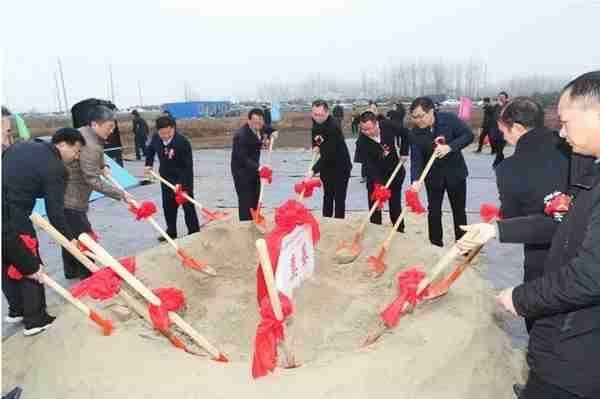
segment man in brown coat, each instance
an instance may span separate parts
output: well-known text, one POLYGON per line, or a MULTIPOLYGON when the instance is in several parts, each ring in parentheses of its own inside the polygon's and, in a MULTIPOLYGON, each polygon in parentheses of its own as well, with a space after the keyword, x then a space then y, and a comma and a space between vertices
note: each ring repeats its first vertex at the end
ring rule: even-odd
MULTIPOLYGON (((93 233, 92 228, 87 216, 91 191, 96 191, 114 199, 128 201, 127 194, 104 181, 101 177, 110 175, 110 170, 104 162, 104 143, 111 134, 115 125, 115 117, 113 111, 102 105, 97 105, 90 110, 89 124, 79 129, 86 142, 86 146, 81 151, 79 159, 66 164, 68 176, 66 181, 65 200, 65 215, 66 221, 74 237, 78 237, 82 233, 93 233)), ((66 279, 87 278, 91 273, 63 248, 63 262, 66 279)))

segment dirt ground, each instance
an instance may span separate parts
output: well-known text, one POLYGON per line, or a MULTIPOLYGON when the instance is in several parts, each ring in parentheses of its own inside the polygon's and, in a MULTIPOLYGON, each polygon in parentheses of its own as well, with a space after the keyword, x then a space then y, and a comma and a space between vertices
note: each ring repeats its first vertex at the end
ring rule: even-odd
MULTIPOLYGON (((59 317, 50 330, 38 336, 26 338, 18 333, 3 342, 2 360, 3 392, 16 385, 23 386, 26 397, 46 397, 75 398, 223 398, 241 397, 253 399, 285 394, 290 398, 356 398, 377 397, 462 399, 471 397, 492 398, 512 397, 511 385, 523 379, 524 365, 522 355, 512 350, 507 334, 497 320, 494 291, 475 269, 468 269, 448 295, 433 302, 424 304, 402 319, 397 327, 370 347, 360 348, 366 334, 376 326, 378 312, 394 299, 396 290, 394 278, 397 272, 411 266, 420 265, 429 270, 445 251, 426 243, 426 217, 409 215, 410 234, 398 234, 387 256, 388 269, 382 277, 374 278, 366 261, 387 233, 387 227, 370 225, 360 257, 353 264, 339 265, 334 261, 335 246, 342 239, 348 239, 366 213, 358 211, 345 220, 319 218, 322 236, 316 251, 316 275, 296 291, 294 298, 295 312, 291 326, 292 347, 302 367, 290 370, 278 368, 273 375, 254 381, 251 377, 253 342, 258 321, 255 274, 257 259, 254 243, 260 236, 253 228, 233 222, 213 222, 198 233, 181 239, 180 243, 195 258, 207 262, 217 270, 218 277, 210 277, 181 267, 171 247, 164 243, 137 255, 138 275, 150 288, 175 287, 184 291, 188 302, 181 315, 231 359, 231 363, 223 364, 176 350, 135 316, 125 321, 115 318, 112 309, 118 300, 94 304, 102 314, 112 316, 116 329, 111 337, 103 337, 96 326, 66 303, 50 310, 59 317)), ((191 341, 174 329, 190 346, 191 341)), ((266 216, 272 224, 272 212, 266 216)))

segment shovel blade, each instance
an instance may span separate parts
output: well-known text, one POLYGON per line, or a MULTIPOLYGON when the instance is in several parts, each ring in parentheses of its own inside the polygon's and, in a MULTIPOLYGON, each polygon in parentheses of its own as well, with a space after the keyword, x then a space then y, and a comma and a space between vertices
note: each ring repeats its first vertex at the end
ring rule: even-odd
POLYGON ((212 212, 205 208, 202 208, 201 212, 204 217, 210 221, 224 221, 230 219, 231 215, 231 214, 225 212, 217 211, 212 212))
POLYGON ((386 253, 386 249, 383 247, 381 247, 379 252, 377 256, 369 256, 367 260, 373 267, 374 272, 377 277, 384 273, 387 265, 385 264, 384 260, 386 253))

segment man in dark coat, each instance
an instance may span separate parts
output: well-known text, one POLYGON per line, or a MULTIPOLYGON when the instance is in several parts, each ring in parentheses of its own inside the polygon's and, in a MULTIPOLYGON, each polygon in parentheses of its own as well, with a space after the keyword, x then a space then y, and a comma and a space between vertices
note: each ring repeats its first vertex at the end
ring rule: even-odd
MULTIPOLYGON (((555 192, 567 192, 569 176, 569 160, 570 152, 565 143, 559 136, 557 132, 544 128, 544 109, 532 99, 525 97, 516 97, 505 106, 500 114, 499 127, 508 143, 515 146, 515 153, 496 167, 497 182, 501 205, 501 212, 503 219, 507 219, 530 215, 544 215, 545 197, 555 192)), ((541 276, 551 241, 550 239, 546 243, 524 244, 524 282, 531 281, 541 276)), ((531 330, 534 320, 526 318, 527 332, 531 330)))
MULTIPOLYGON (((498 296, 499 304, 514 315, 536 319, 531 331, 527 356, 530 372, 522 397, 529 399, 555 398, 560 399, 591 399, 600 397, 600 311, 600 89, 600 71, 594 71, 580 76, 568 84, 562 92, 559 104, 559 114, 562 125, 560 136, 565 137, 575 153, 597 158, 575 184, 574 200, 553 237, 550 251, 545 263, 543 275, 537 279, 503 291, 498 296)), ((497 228, 486 223, 466 227, 466 231, 478 231, 477 238, 458 242, 462 250, 469 250, 498 235, 497 228)), ((526 236, 533 233, 531 220, 540 216, 508 219, 501 234, 526 236)), ((549 218, 559 216, 555 210, 549 218)))
POLYGON ((132 129, 134 134, 135 149, 136 159, 141 161, 141 157, 145 154, 146 144, 149 132, 149 128, 145 120, 142 118, 137 110, 133 110, 132 115, 134 116, 132 129))
POLYGON ((332 110, 332 114, 341 130, 343 131, 344 110, 344 109, 338 101, 332 110))
MULTIPOLYGON (((190 142, 184 135, 175 130, 175 124, 172 118, 168 116, 161 116, 156 121, 157 134, 154 135, 150 144, 146 150, 145 173, 148 177, 153 166, 155 155, 157 155, 160 163, 159 174, 173 185, 179 185, 193 199, 194 191, 193 155, 190 142)), ((162 202, 167 226, 167 234, 172 238, 177 238, 177 214, 179 206, 176 200, 176 193, 170 188, 161 183, 162 202)), ((199 224, 195 206, 187 200, 183 205, 186 226, 190 235, 199 231, 199 224)), ((160 236, 158 241, 164 241, 164 237, 160 236)))
POLYGON ((502 109, 508 101, 509 97, 507 93, 503 91, 498 94, 497 103, 493 108, 493 112, 489 122, 488 130, 490 138, 490 143, 492 147, 492 152, 496 154, 495 158, 492 165, 494 169, 498 164, 504 160, 504 153, 503 153, 506 142, 498 126, 498 122, 500 117, 500 113, 502 109))
POLYGON ((386 115, 388 119, 389 119, 397 124, 402 125, 403 125, 406 114, 406 111, 402 103, 399 102, 394 104, 394 109, 388 111, 386 115))
POLYGON ((342 130, 330 114, 327 102, 323 100, 314 100, 311 111, 313 124, 311 132, 312 140, 312 147, 319 147, 320 158, 313 167, 313 172, 320 175, 320 179, 323 183, 323 216, 343 219, 345 215, 345 204, 352 163, 342 130))
MULTIPOLYGON (((361 115, 360 122, 361 133, 359 139, 360 158, 365 166, 367 178, 367 187, 369 210, 375 202, 372 197, 375 185, 377 184, 384 186, 393 173, 400 160, 398 156, 396 144, 397 140, 402 140, 401 155, 408 156, 408 139, 403 136, 402 126, 397 125, 388 120, 378 121, 376 115, 368 111, 361 115)), ((391 197, 389 202, 390 218, 393 225, 402 211, 401 199, 402 195, 402 186, 405 176, 405 169, 403 165, 390 185, 391 197)), ((381 210, 376 210, 371 217, 371 223, 382 224, 381 210)), ((397 231, 404 232, 404 222, 400 223, 397 231)))
MULTIPOLYGON (((481 128, 481 132, 479 136, 478 143, 478 147, 475 153, 481 153, 486 137, 490 138, 489 132, 490 130, 490 124, 493 118, 495 108, 491 104, 490 98, 486 96, 483 100, 483 119, 481 128)), ((490 145, 492 155, 494 152, 493 145, 490 145)))
POLYGON ((413 101, 410 107, 410 113, 416 125, 412 132, 411 139, 411 177, 413 190, 419 191, 421 187, 416 183, 428 160, 435 153, 437 157, 425 181, 428 203, 428 216, 429 238, 430 242, 437 246, 443 247, 442 214, 441 210, 444 193, 447 192, 453 214, 455 238, 457 241, 464 233, 459 227, 466 224, 466 180, 468 173, 467 167, 461 150, 473 141, 474 136, 470 128, 454 114, 442 112, 435 112, 433 101, 427 97, 419 97, 413 101), (434 140, 439 136, 443 136, 446 144, 434 146, 434 140))
POLYGON ((259 170, 260 164, 260 154, 261 148, 267 148, 272 134, 276 134, 272 129, 265 127, 264 112, 258 108, 250 109, 247 122, 235 134, 233 140, 231 159, 231 170, 238 199, 238 204, 239 220, 242 222, 248 222, 252 220, 250 209, 256 209, 258 201, 260 186, 259 170))
POLYGON ((65 179, 66 171, 63 161, 69 162, 78 158, 81 147, 86 143, 80 132, 75 129, 66 128, 58 130, 53 136, 51 143, 38 140, 19 142, 10 146, 3 155, 2 160, 2 290, 8 302, 9 313, 5 321, 9 323, 25 322, 25 335, 33 335, 43 331, 50 326, 54 318, 46 313, 45 291, 39 277, 42 263, 38 251, 38 244, 31 240, 36 238, 35 230, 29 218, 33 210, 37 198, 44 198, 48 218, 54 227, 68 239, 74 238, 66 223, 64 208, 65 179), (10 278, 8 272, 11 265, 25 277, 20 280, 10 278))

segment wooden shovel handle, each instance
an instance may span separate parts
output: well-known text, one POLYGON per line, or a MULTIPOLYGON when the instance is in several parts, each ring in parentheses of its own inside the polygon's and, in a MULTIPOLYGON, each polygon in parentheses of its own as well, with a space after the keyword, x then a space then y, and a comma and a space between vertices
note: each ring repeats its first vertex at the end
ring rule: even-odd
MULTIPOLYGON (((362 223, 357 231, 360 235, 363 233, 371 217, 377 209, 378 205, 379 205, 379 201, 377 200, 370 209, 369 213, 362 223)), ((403 159, 398 162, 392 174, 388 179, 385 185, 385 188, 389 188, 402 167, 405 163, 407 159, 403 159)))
MULTIPOLYGON (((431 282, 436 281, 446 268, 454 259, 456 256, 460 255, 461 251, 455 244, 437 263, 421 282, 419 284, 417 290, 417 294, 420 294, 431 282)), ((471 239, 475 239, 478 234, 476 231, 472 231, 466 233, 467 238, 471 239)))
POLYGON ((91 251, 105 260, 107 265, 133 288, 144 297, 147 301, 156 306, 160 306, 162 302, 156 295, 134 276, 113 257, 103 248, 85 233, 83 233, 79 236, 79 240, 85 244, 91 251))
POLYGON ((271 263, 265 239, 258 239, 256 242, 256 246, 260 260, 260 264, 262 269, 267 290, 275 316, 279 321, 283 320, 283 314, 280 301, 275 284, 273 273, 273 269, 271 263))
POLYGON ((93 272, 100 269, 86 256, 80 251, 78 247, 73 244, 65 237, 45 219, 36 212, 32 212, 30 219, 33 223, 48 233, 47 234, 63 247, 87 268, 93 272))
POLYGON ((76 307, 84 314, 89 317, 91 311, 90 307, 89 307, 80 300, 72 295, 69 291, 64 288, 45 273, 41 273, 42 280, 44 284, 48 286, 55 291, 61 296, 76 307))
MULTIPOLYGON (((272 137, 271 136, 267 155, 267 161, 265 165, 265 166, 270 167, 271 167, 271 159, 272 151, 275 139, 276 138, 272 137)), ((257 205, 257 210, 262 200, 264 191, 264 185, 263 180, 265 180, 261 178, 260 180, 259 178, 260 190, 257 205)))
POLYGON ((431 169, 436 158, 436 156, 435 152, 434 152, 428 161, 419 178, 417 182, 421 187, 428 174, 431 169))

